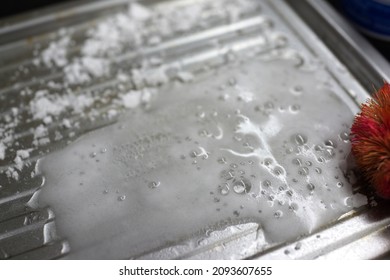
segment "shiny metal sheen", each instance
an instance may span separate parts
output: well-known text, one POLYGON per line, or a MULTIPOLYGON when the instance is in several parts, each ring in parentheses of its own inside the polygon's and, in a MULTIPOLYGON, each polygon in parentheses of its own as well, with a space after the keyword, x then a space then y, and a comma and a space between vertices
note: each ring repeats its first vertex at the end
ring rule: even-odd
MULTIPOLYGON (((187 244, 195 240, 182 240, 173 245, 140 255, 139 259, 225 259, 236 258, 259 259, 363 259, 388 258, 390 250, 390 208, 380 200, 377 206, 366 206, 349 213, 334 223, 310 235, 270 247, 266 246, 261 228, 251 220, 237 222, 235 226, 217 228, 212 232, 198 232, 196 240, 203 236, 203 243, 195 250, 188 250, 187 244), (247 247, 255 240, 256 246, 247 247)), ((375 50, 344 20, 323 0, 284 1, 264 0, 260 2, 264 14, 277 24, 279 30, 291 36, 291 46, 298 49, 304 49, 323 63, 331 75, 345 90, 346 96, 354 94, 357 103, 362 102, 368 97, 373 85, 378 88, 385 79, 389 81, 390 67, 386 60, 375 50), (348 69, 342 75, 339 70, 340 64, 348 69)), ((0 195, 0 259, 54 259, 64 257, 71 249, 71 245, 55 232, 55 214, 50 208, 38 209, 34 203, 34 196, 43 184, 43 178, 38 175, 31 178, 30 173, 34 171, 39 158, 66 145, 70 141, 91 130, 107 125, 113 121, 98 117, 93 122, 80 115, 66 116, 79 120, 81 127, 72 129, 64 138, 32 152, 29 166, 18 182, 8 180, 4 173, 5 169, 12 164, 12 156, 0 162, 0 195)), ((129 2, 125 0, 109 1, 79 1, 6 20, 0 23, 0 118, 9 115, 11 107, 18 107, 21 111, 28 101, 19 95, 20 89, 27 85, 33 88, 37 86, 37 79, 61 81, 61 75, 44 69, 37 69, 17 79, 9 78, 20 65, 29 68, 33 64, 31 59, 35 43, 47 45, 58 28, 71 27, 81 34, 92 24, 127 7, 129 2)), ((257 14, 253 13, 233 24, 220 23, 206 30, 201 30, 189 35, 170 39, 157 46, 145 48, 142 53, 130 50, 112 59, 112 64, 130 68, 142 56, 147 57, 164 50, 170 64, 181 60, 184 67, 195 73, 207 62, 218 67, 224 67, 220 59, 230 51, 240 53, 260 46, 255 35, 262 21, 257 14), (227 48, 221 51, 209 44, 213 40, 217 40, 227 48)), ((22 119, 14 136, 26 149, 31 143, 31 134, 29 130, 35 123, 22 119)), ((109 89, 115 86, 114 76, 77 89, 82 94, 87 91, 109 89)), ((94 108, 99 112, 105 112, 115 105, 110 104, 94 108)), ((146 5, 161 5, 160 1, 142 1, 146 5)), ((178 1, 163 1, 165 5, 176 5, 178 1)), ((81 45, 82 39, 74 46, 74 52, 81 45)), ((266 47, 260 50, 265 53, 273 50, 266 47)), ((61 124, 53 124, 53 130, 61 124)), ((183 3, 195 2, 187 0, 183 3)))

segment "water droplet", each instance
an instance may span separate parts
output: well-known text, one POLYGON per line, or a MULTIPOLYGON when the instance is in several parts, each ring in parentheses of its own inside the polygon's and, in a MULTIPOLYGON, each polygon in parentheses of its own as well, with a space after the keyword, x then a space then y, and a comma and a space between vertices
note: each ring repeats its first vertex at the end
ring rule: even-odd
POLYGON ((273 102, 269 101, 268 101, 264 104, 264 108, 269 109, 267 110, 274 109, 275 106, 273 102))
POLYGON ((148 183, 148 187, 152 189, 158 188, 160 186, 160 182, 158 181, 153 181, 148 183))
POLYGON ((222 171, 220 176, 221 176, 222 179, 229 180, 233 179, 235 177, 235 173, 234 170, 230 169, 228 170, 224 170, 222 171))
POLYGON ((336 148, 337 146, 335 142, 329 139, 324 142, 325 146, 333 148, 336 148))
POLYGON ((302 165, 302 161, 298 158, 294 158, 292 161, 292 163, 299 166, 302 165))
POLYGON ((316 150, 314 151, 323 151, 324 149, 325 148, 321 145, 315 145, 314 149, 316 150))
POLYGON ((322 170, 321 169, 317 167, 316 169, 315 167, 315 172, 319 174, 323 173, 322 172, 322 170))
POLYGON ((302 243, 301 242, 297 242, 294 249, 296 250, 300 250, 302 246, 302 243))
POLYGON ((287 190, 286 193, 288 196, 292 197, 293 195, 293 191, 291 190, 287 190))
POLYGON ((268 166, 272 164, 273 160, 269 158, 268 158, 264 160, 264 165, 268 166))
POLYGON ((233 191, 238 194, 244 194, 249 192, 251 188, 251 184, 247 179, 243 178, 242 178, 238 180, 233 180, 233 191))
POLYGON ((229 167, 236 168, 239 166, 237 164, 233 163, 229 165, 231 166, 229 167))
POLYGON ((312 192, 313 190, 314 192, 315 186, 315 185, 311 183, 310 183, 308 184, 307 185, 307 189, 312 192))
POLYGON ((103 193, 104 194, 108 194, 108 190, 104 190, 103 193))
POLYGON ((299 175, 306 176, 309 174, 309 169, 306 167, 301 167, 300 169, 299 167, 298 173, 299 175))
POLYGON ((99 151, 102 153, 106 153, 107 151, 107 149, 105 148, 103 148, 99 151))
POLYGON ((271 186, 271 182, 269 180, 265 180, 262 182, 262 186, 266 187, 270 187, 271 186))
POLYGON ((96 152, 92 152, 90 155, 91 158, 95 158, 97 154, 96 152))
POLYGON ((288 255, 289 253, 290 255, 290 251, 286 249, 285 251, 284 249, 284 254, 288 255))
POLYGON ((297 203, 291 203, 289 206, 289 210, 294 212, 298 210, 299 207, 297 203))
POLYGON ((312 162, 311 161, 307 161, 304 163, 308 166, 312 166, 312 162))
POLYGON ((214 197, 213 201, 216 203, 220 202, 220 199, 216 197, 214 197))
POLYGON ((253 147, 248 143, 250 142, 246 142, 242 144, 244 145, 243 146, 247 148, 252 149, 253 147))
POLYGON ((194 158, 197 157, 198 154, 197 151, 193 150, 194 151, 191 151, 189 155, 191 155, 189 156, 194 158))
POLYGON ((254 163, 254 161, 253 160, 249 160, 248 163, 249 165, 253 165, 254 163))
POLYGON ((283 216, 283 212, 280 210, 279 210, 274 213, 274 217, 279 219, 280 218, 283 216))
POLYGON ((307 143, 307 137, 305 135, 301 134, 296 134, 294 135, 293 135, 291 139, 293 143, 295 143, 300 146, 303 145, 307 143))
POLYGON ((120 195, 122 196, 118 196, 118 201, 123 201, 127 198, 126 197, 125 195, 120 195))
POLYGON ((336 154, 333 148, 329 148, 325 150, 324 153, 325 157, 328 159, 333 158, 335 155, 336 154))
POLYGON ((273 171, 274 174, 278 176, 282 175, 284 172, 283 168, 279 166, 276 166, 273 171))
POLYGON ((353 206, 353 201, 352 197, 347 197, 346 199, 345 197, 344 203, 346 206, 351 207, 353 206))
POLYGON ((303 87, 298 85, 296 86, 294 86, 290 91, 293 95, 297 95, 297 96, 302 94, 303 92, 303 87))
POLYGON ((229 189, 229 184, 227 183, 224 184, 219 186, 218 189, 220 194, 226 196, 224 195, 228 195, 230 188, 229 189))
POLYGON ((324 157, 319 157, 318 156, 317 161, 321 163, 325 162, 325 161, 324 157))
POLYGON ((343 187, 345 185, 341 182, 337 182, 336 186, 339 188, 343 187))
POLYGON ((234 211, 233 212, 234 216, 238 217, 240 214, 240 212, 236 210, 234 211))
POLYGON ((347 132, 343 132, 339 134, 340 139, 344 142, 347 143, 350 141, 350 138, 348 133, 347 132))
POLYGON ((300 106, 296 104, 290 106, 290 111, 293 113, 298 113, 296 112, 300 111, 300 106))
POLYGON ((203 130, 200 130, 198 134, 200 135, 198 136, 205 137, 209 136, 209 132, 205 129, 201 129, 203 130))

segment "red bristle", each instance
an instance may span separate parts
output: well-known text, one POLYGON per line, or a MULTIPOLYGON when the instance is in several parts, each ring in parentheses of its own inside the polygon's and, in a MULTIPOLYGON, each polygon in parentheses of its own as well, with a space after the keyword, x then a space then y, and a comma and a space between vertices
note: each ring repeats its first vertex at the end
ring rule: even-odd
POLYGON ((371 99, 361 106, 361 112, 355 118, 351 131, 352 152, 355 158, 358 167, 366 178, 372 185, 375 189, 378 195, 384 198, 390 199, 390 84, 385 83, 383 87, 376 92, 371 99))

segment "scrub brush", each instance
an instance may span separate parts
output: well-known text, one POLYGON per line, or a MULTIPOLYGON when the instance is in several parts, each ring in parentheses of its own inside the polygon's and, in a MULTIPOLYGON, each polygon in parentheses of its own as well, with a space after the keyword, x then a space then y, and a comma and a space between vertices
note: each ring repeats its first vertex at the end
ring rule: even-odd
POLYGON ((365 103, 361 105, 361 112, 355 116, 354 122, 351 129, 352 154, 354 155, 357 166, 369 183, 371 184, 378 196, 386 199, 390 199, 390 84, 385 82, 383 86, 365 103))

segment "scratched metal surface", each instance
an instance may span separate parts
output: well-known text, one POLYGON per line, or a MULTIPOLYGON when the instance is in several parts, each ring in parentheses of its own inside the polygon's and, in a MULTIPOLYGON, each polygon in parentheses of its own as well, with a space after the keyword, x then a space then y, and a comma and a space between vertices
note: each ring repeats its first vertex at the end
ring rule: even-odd
MULTIPOLYGON (((50 143, 35 148, 31 129, 40 124, 23 112, 32 97, 21 93, 26 86, 37 91, 43 82, 54 80, 60 83, 64 80, 59 72, 34 65, 34 50, 37 45, 47 46, 55 37, 59 28, 72 28, 76 34, 73 49, 75 53, 84 40, 83 33, 89 27, 127 7, 128 0, 110 1, 80 1, 77 6, 63 6, 9 20, 0 24, 0 122, 5 124, 17 117, 17 121, 11 135, 3 130, 1 137, 13 137, 13 145, 4 160, 0 160, 0 259, 53 259, 65 257, 72 247, 63 237, 56 233, 55 214, 50 208, 39 209, 35 202, 44 181, 41 175, 30 176, 36 167, 37 160, 46 154, 59 149, 86 132, 115 122, 115 118, 107 118, 107 112, 112 108, 117 109, 118 105, 112 101, 116 91, 108 91, 116 86, 117 81, 113 75, 95 80, 85 85, 79 85, 74 90, 81 94, 92 92, 103 95, 107 102, 94 104, 84 112, 64 112, 62 117, 76 120, 80 125, 64 131, 62 139, 55 139, 54 131, 63 125, 59 122, 52 123, 49 131, 50 143), (19 180, 9 179, 4 171, 12 165, 17 149, 31 149, 29 164, 19 173, 19 180), (17 108, 18 116, 13 108, 17 108)), ((117 69, 132 69, 140 57, 150 57, 154 54, 164 52, 166 62, 180 61, 185 69, 195 74, 202 71, 204 63, 216 68, 225 66, 229 61, 229 56, 254 51, 265 53, 278 49, 292 48, 304 51, 307 55, 322 62, 326 69, 345 90, 346 95, 352 94, 358 104, 366 99, 371 86, 364 77, 370 75, 370 81, 379 85, 389 71, 388 65, 382 63, 377 53, 366 46, 364 52, 358 48, 366 43, 333 14, 331 9, 322 1, 265 1, 258 1, 259 9, 244 12, 238 21, 231 23, 227 17, 218 17, 205 28, 199 28, 165 38, 158 45, 142 47, 142 53, 136 49, 127 49, 120 55, 112 57, 110 62, 117 69), (264 27, 263 15, 267 18, 267 27, 281 32, 288 39, 261 45, 258 39, 264 27), (345 64, 346 69, 340 72, 341 62, 345 64), (219 41, 219 46, 210 42, 219 41)), ((173 245, 139 256, 139 258, 170 259, 218 259, 241 258, 272 259, 313 259, 317 258, 332 259, 365 259, 386 258, 390 249, 390 210, 380 201, 350 212, 332 224, 298 240, 269 246, 262 246, 262 232, 258 225, 250 221, 206 234, 201 245, 195 250, 189 250, 187 245, 191 240, 179 241, 173 245), (257 240, 257 246, 247 246, 257 240)), ((162 5, 171 8, 177 5, 193 5, 197 1, 144 1, 145 6, 162 5)))

